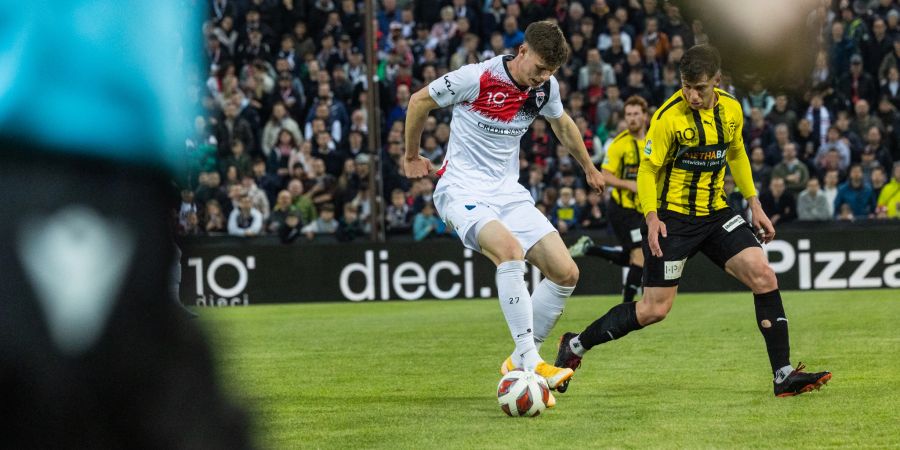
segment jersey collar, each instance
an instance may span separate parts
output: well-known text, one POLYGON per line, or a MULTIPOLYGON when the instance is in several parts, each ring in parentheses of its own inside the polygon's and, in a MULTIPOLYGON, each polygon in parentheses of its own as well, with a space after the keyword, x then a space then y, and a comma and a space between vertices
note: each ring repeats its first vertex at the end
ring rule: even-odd
POLYGON ((508 67, 507 63, 514 58, 512 55, 504 55, 502 58, 502 65, 508 77, 515 87, 521 91, 528 91, 531 87, 520 85, 513 77, 508 67))

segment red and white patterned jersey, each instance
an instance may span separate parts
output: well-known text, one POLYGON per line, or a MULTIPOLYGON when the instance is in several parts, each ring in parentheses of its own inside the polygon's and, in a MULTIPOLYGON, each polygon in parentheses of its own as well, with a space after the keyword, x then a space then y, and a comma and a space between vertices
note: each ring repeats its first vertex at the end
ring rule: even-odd
POLYGON ((431 82, 428 87, 429 94, 440 107, 454 105, 450 126, 451 132, 444 162, 438 173, 441 177, 438 188, 453 185, 481 194, 502 203, 524 198, 521 193, 529 194, 519 183, 519 146, 521 138, 538 114, 555 119, 564 115, 557 80, 553 77, 537 88, 522 87, 517 85, 510 74, 506 64, 514 58, 509 55, 501 55, 479 63, 467 65, 431 82))

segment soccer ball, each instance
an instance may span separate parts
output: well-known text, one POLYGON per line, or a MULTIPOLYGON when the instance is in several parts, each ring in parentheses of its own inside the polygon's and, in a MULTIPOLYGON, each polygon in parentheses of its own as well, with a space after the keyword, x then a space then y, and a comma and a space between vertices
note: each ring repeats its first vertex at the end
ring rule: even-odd
POLYGON ((549 388, 545 379, 531 371, 524 371, 519 368, 511 371, 500 379, 497 392, 498 402, 501 408, 507 415, 515 417, 520 416, 532 417, 537 416, 546 409, 550 394, 549 388))

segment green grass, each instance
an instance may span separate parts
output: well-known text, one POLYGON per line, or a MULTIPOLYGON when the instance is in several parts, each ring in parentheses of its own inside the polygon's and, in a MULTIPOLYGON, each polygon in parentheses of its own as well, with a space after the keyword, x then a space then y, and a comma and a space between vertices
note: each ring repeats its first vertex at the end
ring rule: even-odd
MULTIPOLYGON (((214 346, 227 387, 250 411, 259 444, 265 448, 719 448, 791 448, 854 447, 887 448, 900 446, 900 296, 896 290, 869 291, 791 292, 784 296, 791 327, 792 360, 807 362, 811 369, 833 371, 834 379, 821 391, 785 399, 774 398, 763 339, 756 328, 750 293, 682 294, 666 321, 591 350, 566 393, 557 395, 558 407, 534 419, 510 418, 501 413, 495 399, 499 365, 513 347, 496 300, 303 304, 201 310, 201 322, 214 346)), ((564 330, 580 330, 619 300, 608 297, 574 297, 541 354, 553 361, 556 339, 564 330)))

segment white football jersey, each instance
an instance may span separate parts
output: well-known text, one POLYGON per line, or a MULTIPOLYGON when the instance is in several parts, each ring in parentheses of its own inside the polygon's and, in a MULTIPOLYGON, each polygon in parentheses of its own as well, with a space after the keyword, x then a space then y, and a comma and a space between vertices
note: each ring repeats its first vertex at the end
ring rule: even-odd
POLYGON ((557 80, 551 76, 549 81, 536 88, 518 86, 510 75, 506 64, 514 58, 509 55, 501 55, 479 63, 467 65, 438 78, 428 85, 429 96, 442 108, 454 104, 449 142, 444 162, 437 174, 441 177, 438 188, 454 185, 502 203, 523 198, 522 192, 530 198, 526 189, 519 184, 519 146, 521 138, 538 114, 551 118, 561 117, 564 113, 557 80))

